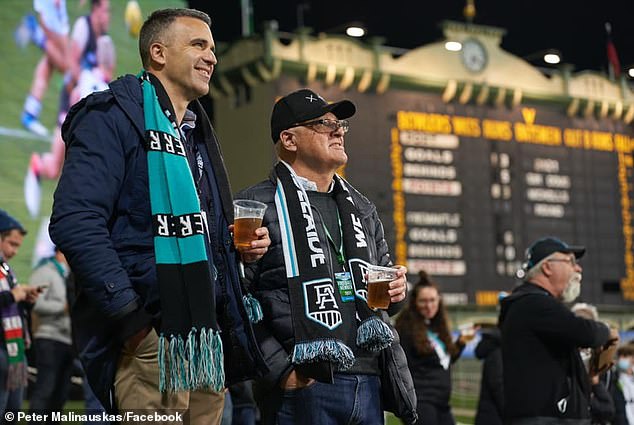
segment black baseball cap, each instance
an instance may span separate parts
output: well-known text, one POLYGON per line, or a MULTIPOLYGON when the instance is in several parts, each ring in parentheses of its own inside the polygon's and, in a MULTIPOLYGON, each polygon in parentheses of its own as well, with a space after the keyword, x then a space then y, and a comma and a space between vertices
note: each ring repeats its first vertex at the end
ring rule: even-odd
POLYGON ((526 256, 526 270, 529 270, 542 260, 552 254, 556 252, 567 254, 574 254, 577 259, 583 256, 586 250, 586 248, 582 246, 572 246, 554 237, 545 237, 536 241, 527 249, 526 256))
POLYGON ((354 115, 356 111, 355 105, 350 100, 344 100, 329 104, 320 96, 311 90, 307 89, 300 89, 289 94, 278 100, 274 106, 271 117, 271 136, 274 144, 276 143, 282 131, 302 122, 317 118, 331 111, 338 119, 345 119, 354 115))

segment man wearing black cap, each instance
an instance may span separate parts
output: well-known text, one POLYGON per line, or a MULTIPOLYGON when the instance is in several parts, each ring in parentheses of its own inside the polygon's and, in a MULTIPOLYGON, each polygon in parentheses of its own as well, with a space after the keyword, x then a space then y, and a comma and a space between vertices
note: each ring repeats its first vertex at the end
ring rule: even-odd
MULTIPOLYGON (((349 130, 348 118, 357 110, 348 99, 330 104, 312 90, 300 89, 281 98, 274 106, 271 118, 271 136, 279 158, 268 179, 239 193, 236 198, 254 199, 268 204, 263 225, 270 229, 271 247, 258 266, 247 266, 246 279, 264 310, 264 320, 256 330, 259 342, 272 372, 258 382, 259 393, 265 393, 267 400, 260 403, 265 421, 285 424, 383 424, 378 354, 393 341, 393 333, 382 320, 380 312, 369 309, 365 300, 366 289, 364 277, 367 264, 392 266, 382 226, 374 205, 346 181, 336 174, 336 170, 348 162, 343 135, 349 130)), ((400 308, 406 292, 405 267, 399 266, 396 279, 389 283, 390 305, 386 312, 394 315, 400 308)))
POLYGON ((575 316, 562 302, 571 302, 579 295, 582 269, 577 261, 585 252, 585 247, 571 246, 556 238, 548 237, 537 241, 528 248, 525 266, 525 281, 503 300, 499 320, 502 333, 502 350, 504 370, 505 422, 513 425, 590 424, 589 402, 590 392, 590 382, 579 353, 579 347, 600 347, 609 342, 610 332, 605 324, 575 316))

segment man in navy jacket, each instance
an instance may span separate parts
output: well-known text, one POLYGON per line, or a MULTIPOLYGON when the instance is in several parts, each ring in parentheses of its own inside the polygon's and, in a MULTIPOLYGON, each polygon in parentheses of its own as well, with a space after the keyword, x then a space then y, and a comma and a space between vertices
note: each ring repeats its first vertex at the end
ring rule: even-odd
MULTIPOLYGON (((77 279, 78 294, 72 313, 74 338, 90 384, 106 409, 190 409, 192 423, 209 423, 219 418, 225 394, 211 391, 159 393, 157 334, 162 318, 153 237, 153 222, 148 181, 148 156, 145 147, 146 130, 141 80, 131 74, 110 83, 110 89, 87 97, 72 108, 63 126, 67 155, 55 197, 50 229, 51 237, 66 255, 77 279)), ((154 12, 145 23, 141 31, 139 44, 143 65, 159 97, 166 95, 173 109, 169 111, 184 143, 199 199, 201 211, 206 216, 207 258, 212 259, 216 318, 221 331, 227 385, 259 375, 267 369, 258 348, 243 304, 238 272, 239 255, 235 251, 229 226, 233 221, 232 199, 225 168, 212 127, 197 98, 206 94, 216 61, 209 17, 204 13, 189 9, 167 9, 154 12)), ((241 256, 244 262, 256 261, 265 253, 270 242, 267 229, 261 228, 256 231, 258 238, 241 256)))

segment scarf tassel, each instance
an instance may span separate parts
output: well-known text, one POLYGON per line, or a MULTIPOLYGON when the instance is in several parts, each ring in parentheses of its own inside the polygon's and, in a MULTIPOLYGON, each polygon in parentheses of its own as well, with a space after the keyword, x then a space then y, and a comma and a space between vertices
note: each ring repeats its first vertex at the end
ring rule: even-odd
POLYGON ((9 364, 9 366, 6 387, 8 391, 20 388, 26 388, 28 380, 28 372, 27 365, 25 361, 18 361, 20 362, 9 364))
POLYGON ((203 328, 199 332, 195 329, 191 330, 185 340, 179 335, 160 336, 158 351, 159 375, 159 388, 161 392, 170 392, 189 391, 200 389, 210 389, 214 391, 219 391, 223 389, 225 380, 222 343, 219 333, 212 330, 203 328))
POLYGON ((254 298, 251 294, 243 295, 243 302, 249 319, 251 323, 256 323, 260 322, 263 318, 263 312, 260 304, 257 299, 254 298))
POLYGON ((362 322, 357 331, 357 345, 371 352, 378 352, 390 346, 394 340, 394 336, 389 326, 384 322, 375 316, 371 316, 371 317, 362 322))
POLYGON ((323 361, 327 361, 335 363, 339 366, 338 370, 344 371, 350 368, 354 363, 354 354, 350 348, 340 341, 332 339, 316 340, 295 344, 292 356, 292 363, 297 364, 309 363, 323 361))

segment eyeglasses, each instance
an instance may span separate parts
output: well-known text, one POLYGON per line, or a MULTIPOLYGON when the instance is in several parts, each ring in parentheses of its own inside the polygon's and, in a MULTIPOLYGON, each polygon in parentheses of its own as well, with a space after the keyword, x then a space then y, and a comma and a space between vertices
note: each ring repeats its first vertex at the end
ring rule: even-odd
POLYGON ((313 130, 319 133, 329 133, 337 130, 341 128, 345 134, 349 131, 349 124, 348 120, 317 119, 317 120, 295 124, 288 128, 303 126, 313 127, 313 130))
POLYGON ((569 257, 569 258, 562 259, 564 258, 549 259, 546 261, 551 262, 565 262, 570 263, 573 267, 578 264, 575 257, 569 257))

